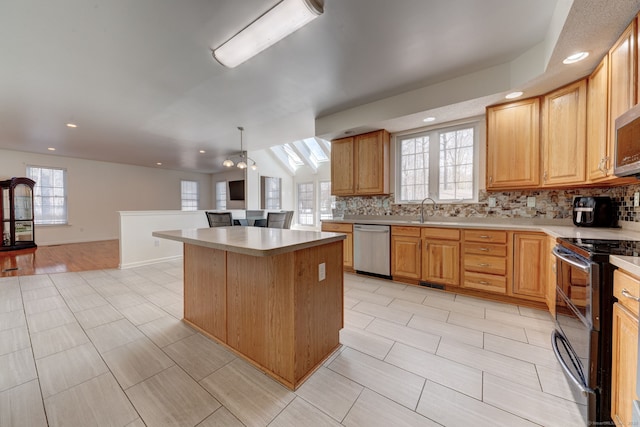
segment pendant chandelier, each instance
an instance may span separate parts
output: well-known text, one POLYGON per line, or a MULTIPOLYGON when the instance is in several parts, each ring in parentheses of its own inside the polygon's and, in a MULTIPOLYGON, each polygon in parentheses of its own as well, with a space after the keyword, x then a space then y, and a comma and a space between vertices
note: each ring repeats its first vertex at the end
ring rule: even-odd
POLYGON ((240 152, 228 157, 223 161, 222 165, 225 167, 231 167, 235 166, 240 169, 245 169, 249 166, 253 171, 257 169, 257 165, 255 161, 247 156, 247 152, 243 148, 243 135, 244 127, 237 127, 240 132, 240 142, 241 148, 240 152), (238 161, 236 163, 231 159, 235 157, 238 161), (252 162, 251 163, 250 167, 248 162, 252 162))

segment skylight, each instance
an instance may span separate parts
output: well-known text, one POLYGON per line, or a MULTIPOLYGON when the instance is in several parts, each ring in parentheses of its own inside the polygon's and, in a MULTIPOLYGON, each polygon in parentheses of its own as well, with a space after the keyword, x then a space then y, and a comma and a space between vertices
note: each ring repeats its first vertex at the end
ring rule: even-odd
POLYGON ((316 137, 312 137, 276 146, 271 147, 270 150, 283 165, 289 169, 293 175, 299 167, 306 166, 311 168, 313 172, 316 172, 320 163, 327 162, 330 160, 330 142, 324 140, 316 137))

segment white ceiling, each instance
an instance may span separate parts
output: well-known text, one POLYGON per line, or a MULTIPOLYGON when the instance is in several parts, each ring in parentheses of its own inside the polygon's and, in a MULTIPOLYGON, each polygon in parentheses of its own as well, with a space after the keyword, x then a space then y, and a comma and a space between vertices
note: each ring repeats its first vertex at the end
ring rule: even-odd
POLYGON ((217 172, 225 155, 239 150, 239 126, 244 126, 245 149, 254 150, 315 135, 327 138, 382 126, 394 132, 421 126, 424 115, 436 114, 440 122, 481 114, 487 104, 498 102, 510 89, 524 89, 528 95, 538 94, 586 75, 595 66, 640 7, 640 0, 619 1, 579 0, 325 0, 325 13, 307 26, 235 69, 226 69, 212 58, 210 51, 278 2, 273 0, 0 0, 0 148, 41 153, 54 146, 58 155, 156 167, 209 172, 217 172), (560 65, 561 60, 578 49, 592 52, 587 62, 569 67, 560 65), (68 122, 78 123, 76 130, 65 127, 68 122))

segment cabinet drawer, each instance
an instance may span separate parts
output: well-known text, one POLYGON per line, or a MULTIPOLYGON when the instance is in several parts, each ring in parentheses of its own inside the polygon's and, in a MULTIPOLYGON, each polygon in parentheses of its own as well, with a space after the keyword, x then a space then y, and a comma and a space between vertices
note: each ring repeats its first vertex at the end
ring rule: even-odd
POLYGON ((404 236, 415 237, 420 237, 421 230, 420 227, 404 226, 393 226, 392 225, 391 230, 392 235, 404 236))
POLYGON ((483 255, 500 256, 505 257, 507 254, 507 246, 502 244, 468 243, 464 243, 464 254, 474 254, 483 255))
POLYGON ((423 238, 439 240, 460 240, 460 229, 440 228, 433 228, 425 227, 421 229, 421 237, 423 238))
POLYGON ((325 223, 323 222, 321 226, 322 231, 333 232, 337 232, 348 233, 353 232, 353 226, 352 224, 340 223, 325 223))
POLYGON ((640 307, 640 303, 632 298, 640 296, 640 280, 619 270, 614 270, 614 295, 623 306, 633 313, 638 314, 640 307), (629 296, 624 296, 622 290, 626 290, 629 296))
POLYGON ((498 243, 507 243, 507 232, 499 230, 464 230, 464 237, 465 241, 483 242, 498 243))
POLYGON ((465 271, 463 278, 463 287, 473 289, 493 292, 505 294, 506 292, 506 277, 487 274, 476 272, 465 271))
POLYGON ((506 274, 506 268, 507 260, 503 257, 496 257, 481 255, 464 255, 464 267, 465 271, 472 271, 493 274, 502 275, 506 274))

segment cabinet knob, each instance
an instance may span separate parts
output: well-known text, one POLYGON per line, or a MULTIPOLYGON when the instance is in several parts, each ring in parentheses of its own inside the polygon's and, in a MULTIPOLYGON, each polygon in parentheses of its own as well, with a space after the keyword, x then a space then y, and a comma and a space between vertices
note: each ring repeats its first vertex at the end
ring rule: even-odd
POLYGON ((545 171, 543 175, 543 180, 546 181, 547 181, 548 177, 547 171, 545 171))
POLYGON ((491 176, 489 176, 489 183, 493 183, 493 177, 491 176))
POLYGON ((609 157, 607 156, 605 157, 603 157, 599 163, 598 168, 602 173, 604 176, 608 176, 609 172, 609 168, 607 166, 607 162, 609 161, 609 157))

